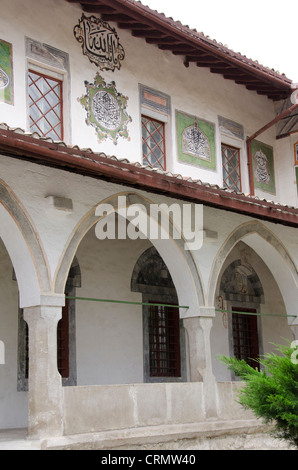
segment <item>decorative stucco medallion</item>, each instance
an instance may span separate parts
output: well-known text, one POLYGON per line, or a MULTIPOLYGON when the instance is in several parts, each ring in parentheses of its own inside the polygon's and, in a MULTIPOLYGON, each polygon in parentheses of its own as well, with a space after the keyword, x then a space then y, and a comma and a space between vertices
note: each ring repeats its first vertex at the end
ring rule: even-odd
POLYGON ((127 105, 128 98, 117 92, 114 81, 107 85, 102 77, 98 73, 95 78, 94 85, 86 81, 85 84, 87 90, 87 94, 78 99, 85 108, 87 112, 87 116, 86 123, 93 126, 96 130, 97 135, 100 142, 109 137, 116 144, 119 136, 129 139, 127 128, 127 124, 131 122, 131 118, 125 110, 127 105))
POLYGON ((110 26, 109 24, 94 16, 87 17, 83 14, 79 22, 79 24, 74 27, 74 36, 82 45, 83 54, 88 56, 90 62, 96 64, 102 70, 111 70, 120 69, 121 63, 125 56, 125 53, 123 48, 119 41, 119 39, 115 29, 110 26))

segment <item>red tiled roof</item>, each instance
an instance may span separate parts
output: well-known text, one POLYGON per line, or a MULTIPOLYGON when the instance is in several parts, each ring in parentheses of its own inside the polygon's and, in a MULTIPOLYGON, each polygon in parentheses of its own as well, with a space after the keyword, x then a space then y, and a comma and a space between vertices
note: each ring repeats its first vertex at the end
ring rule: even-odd
POLYGON ((108 156, 103 153, 96 153, 89 149, 81 149, 77 146, 71 147, 62 142, 55 142, 50 139, 40 137, 37 133, 31 134, 25 132, 21 129, 13 129, 4 124, 0 124, 0 152, 4 155, 80 174, 147 191, 224 210, 235 212, 259 219, 294 227, 298 227, 298 208, 292 207, 225 189, 197 180, 143 166, 139 163, 131 163, 126 159, 119 159, 114 156, 108 156))

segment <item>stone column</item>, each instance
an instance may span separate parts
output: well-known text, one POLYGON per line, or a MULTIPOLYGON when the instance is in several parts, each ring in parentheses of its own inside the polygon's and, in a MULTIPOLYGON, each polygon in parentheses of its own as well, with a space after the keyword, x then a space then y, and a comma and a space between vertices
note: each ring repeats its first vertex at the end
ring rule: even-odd
POLYGON ((214 308, 202 308, 200 311, 200 316, 196 316, 184 318, 184 326, 187 332, 188 338, 190 372, 190 381, 195 382, 203 382, 206 408, 206 417, 217 417, 217 387, 215 378, 212 369, 212 362, 210 338, 210 333, 213 321, 212 319, 215 315, 214 308))
POLYGON ((62 315, 61 301, 64 301, 64 296, 56 299, 50 298, 50 303, 59 305, 41 305, 32 307, 24 308, 24 318, 28 325, 29 331, 29 388, 28 395, 29 399, 28 410, 28 437, 35 439, 39 439, 45 437, 62 435, 63 431, 62 408, 62 380, 57 368, 57 324, 62 315))

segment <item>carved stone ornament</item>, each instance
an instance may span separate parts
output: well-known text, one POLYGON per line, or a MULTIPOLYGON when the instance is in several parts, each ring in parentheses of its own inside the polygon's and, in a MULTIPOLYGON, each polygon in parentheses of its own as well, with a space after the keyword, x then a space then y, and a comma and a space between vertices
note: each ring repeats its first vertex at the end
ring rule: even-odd
POLYGON ((120 69, 121 65, 120 61, 124 59, 125 55, 124 49, 120 43, 116 31, 109 24, 94 16, 87 17, 83 14, 79 22, 79 24, 74 27, 74 36, 82 45, 83 54, 88 56, 90 62, 96 64, 102 70, 111 70, 120 69))
POLYGON ((128 98, 117 92, 114 81, 107 85, 102 77, 97 73, 94 84, 85 81, 85 85, 87 90, 87 94, 79 98, 79 102, 84 106, 87 112, 86 124, 95 127, 99 142, 109 137, 116 144, 119 136, 129 139, 127 128, 127 124, 132 120, 125 110, 127 104, 128 98))

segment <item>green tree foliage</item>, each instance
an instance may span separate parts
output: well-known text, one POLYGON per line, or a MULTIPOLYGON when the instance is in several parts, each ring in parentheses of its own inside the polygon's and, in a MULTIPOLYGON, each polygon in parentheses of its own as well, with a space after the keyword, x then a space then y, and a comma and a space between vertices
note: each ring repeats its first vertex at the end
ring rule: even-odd
POLYGON ((240 360, 224 356, 220 358, 236 376, 240 377, 245 383, 239 394, 239 402, 244 408, 252 410, 256 417, 262 419, 268 424, 274 424, 274 436, 284 439, 298 447, 298 370, 297 357, 298 353, 297 349, 286 346, 276 346, 277 353, 268 353, 257 361, 260 363, 260 371, 248 365, 244 360, 240 360))

